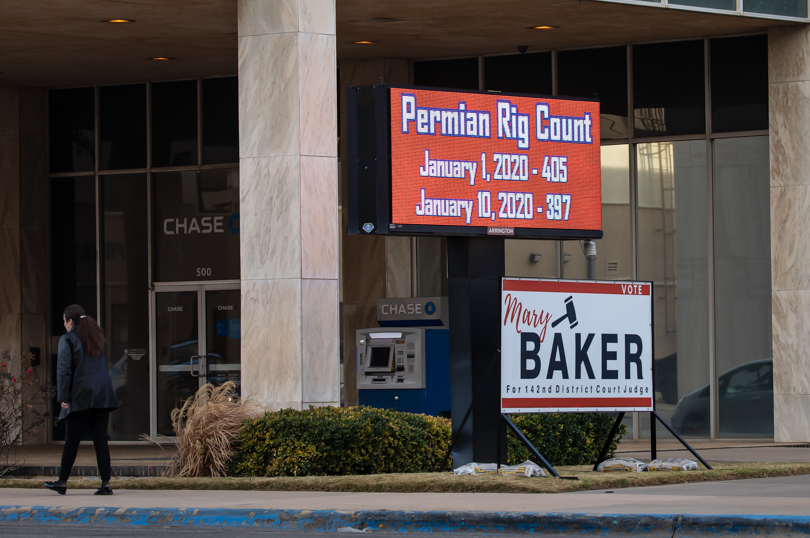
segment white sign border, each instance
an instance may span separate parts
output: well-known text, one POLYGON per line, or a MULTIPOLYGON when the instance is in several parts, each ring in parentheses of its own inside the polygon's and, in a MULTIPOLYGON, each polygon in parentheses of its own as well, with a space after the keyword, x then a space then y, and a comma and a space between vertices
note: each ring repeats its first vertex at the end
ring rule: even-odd
MULTIPOLYGON (((523 277, 501 277, 501 302, 500 321, 501 341, 503 339, 505 308, 503 303, 504 293, 504 281, 523 281, 574 284, 640 285, 649 286, 649 303, 650 307, 649 322, 649 335, 651 359, 652 366, 651 371, 650 390, 650 407, 595 407, 523 408, 503 407, 503 400, 505 396, 502 383, 499 390, 500 413, 505 414, 575 413, 584 412, 655 412, 655 391, 654 366, 655 360, 654 337, 654 305, 653 300, 654 286, 652 281, 644 281, 626 280, 622 281, 600 280, 566 279, 533 278, 523 277)), ((503 375, 503 362, 501 362, 501 370, 499 380, 503 375)))

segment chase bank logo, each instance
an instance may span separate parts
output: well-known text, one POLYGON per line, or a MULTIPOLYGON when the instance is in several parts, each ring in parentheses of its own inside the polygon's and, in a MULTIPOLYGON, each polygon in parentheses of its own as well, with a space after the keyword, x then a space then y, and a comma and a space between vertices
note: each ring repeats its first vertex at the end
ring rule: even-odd
POLYGON ((218 216, 192 217, 166 218, 163 222, 163 231, 164 235, 216 234, 225 232, 226 228, 233 234, 239 234, 239 214, 233 213, 227 219, 226 223, 226 216, 218 216))
POLYGON ((436 307, 434 303, 432 302, 427 302, 425 305, 424 309, 425 313, 429 315, 433 315, 436 311, 436 307))

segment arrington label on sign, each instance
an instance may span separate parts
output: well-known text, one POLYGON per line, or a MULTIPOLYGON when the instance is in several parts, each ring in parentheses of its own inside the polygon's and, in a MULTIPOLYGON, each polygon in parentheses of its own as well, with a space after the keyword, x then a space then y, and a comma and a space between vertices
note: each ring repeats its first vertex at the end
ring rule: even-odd
POLYGON ((501 401, 502 412, 613 411, 649 411, 653 409, 652 348, 652 284, 646 283, 513 279, 502 280, 501 337, 502 350, 501 401))

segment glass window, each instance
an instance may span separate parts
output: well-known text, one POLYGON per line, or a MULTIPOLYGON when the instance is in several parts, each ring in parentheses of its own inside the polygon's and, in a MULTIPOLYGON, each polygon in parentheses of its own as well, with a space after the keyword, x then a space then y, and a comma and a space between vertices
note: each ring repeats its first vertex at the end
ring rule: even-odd
POLYGON ((151 124, 152 146, 152 166, 158 167, 192 165, 196 165, 198 161, 197 116, 197 81, 186 81, 151 84, 151 124))
POLYGON ((806 0, 743 0, 743 10, 748 13, 756 13, 805 18, 808 16, 808 6, 806 0))
POLYGON ((99 166, 100 170, 145 168, 147 155, 146 132, 146 84, 136 85, 110 86, 101 87, 99 91, 99 102, 100 159, 99 166))
POLYGON ((49 92, 49 155, 51 172, 70 172, 93 171, 95 160, 94 88, 80 88, 79 89, 55 90, 49 92))
POLYGON ((768 129, 768 47, 766 35, 746 37, 715 39, 710 42, 711 52, 711 86, 712 132, 723 132, 768 129))
POLYGON ((203 141, 203 164, 221 164, 238 163, 239 155, 238 84, 236 77, 208 79, 202 81, 202 119, 203 141))
POLYGON ((64 332, 64 327, 58 322, 64 309, 71 304, 80 304, 88 314, 97 320, 96 254, 95 183, 94 176, 52 179, 50 192, 51 200, 51 310, 57 318, 52 321, 53 336, 61 336, 64 332))
POLYGON ((582 245, 583 241, 563 241, 563 278, 617 280, 630 280, 633 274, 632 261, 632 247, 630 193, 629 145, 616 145, 601 147, 602 203, 602 223, 604 238, 596 241, 598 259, 591 262, 585 258, 582 245))
POLYGON ((670 4, 710 9, 736 11, 736 0, 669 0, 670 4))
POLYGON ((767 136, 756 137, 720 139, 714 141, 713 201, 714 205, 715 309, 716 360, 718 379, 718 437, 773 437, 773 392, 771 280, 769 141, 767 136))
MULTIPOLYGON (((689 436, 708 436, 709 333, 710 323, 708 316, 708 248, 707 165, 705 140, 639 144, 636 148, 637 170, 637 230, 639 279, 653 282, 656 411, 677 431, 689 436)), ((649 436, 649 416, 641 413, 641 433, 649 436)))
POLYGON ((563 96, 590 98, 596 98, 600 100, 601 134, 602 140, 628 138, 627 54, 626 46, 609 48, 566 51, 561 51, 558 55, 558 95, 563 96))
POLYGON ((505 92, 552 95, 552 68, 550 51, 541 53, 534 53, 485 57, 484 63, 485 89, 505 92))
POLYGON ((111 440, 133 440, 149 429, 149 415, 143 411, 149 408, 149 329, 148 325, 149 313, 147 243, 147 191, 146 174, 106 175, 100 178, 103 195, 103 243, 104 253, 103 317, 100 322, 107 336, 107 354, 112 382, 119 402, 119 410, 111 416, 109 434, 111 440))
POLYGON ((478 57, 449 60, 425 61, 414 62, 414 84, 421 86, 469 90, 479 90, 478 57))
POLYGON ((697 134, 705 134, 705 106, 703 41, 667 43, 633 46, 634 122, 636 136, 663 136, 697 134))
POLYGON ((240 279, 239 248, 239 172, 236 168, 195 171, 165 172, 153 174, 153 197, 154 281, 164 282, 240 279))

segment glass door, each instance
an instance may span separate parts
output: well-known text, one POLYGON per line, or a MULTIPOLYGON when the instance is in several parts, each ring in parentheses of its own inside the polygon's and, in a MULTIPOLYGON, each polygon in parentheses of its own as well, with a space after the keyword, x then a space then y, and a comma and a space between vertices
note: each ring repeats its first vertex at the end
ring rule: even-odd
POLYGON ((153 321, 153 355, 155 362, 153 385, 153 435, 174 436, 171 419, 171 411, 178 408, 202 386, 207 383, 219 385, 227 381, 235 381, 239 387, 241 370, 240 355, 241 336, 240 293, 238 285, 195 284, 187 285, 156 286, 153 299, 154 310, 153 321))
POLYGON ((206 351, 203 359, 205 364, 204 373, 208 383, 218 386, 227 381, 233 381, 241 388, 241 364, 240 360, 241 346, 241 313, 240 309, 241 291, 237 289, 230 289, 204 290, 204 319, 206 351))

